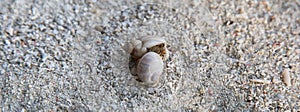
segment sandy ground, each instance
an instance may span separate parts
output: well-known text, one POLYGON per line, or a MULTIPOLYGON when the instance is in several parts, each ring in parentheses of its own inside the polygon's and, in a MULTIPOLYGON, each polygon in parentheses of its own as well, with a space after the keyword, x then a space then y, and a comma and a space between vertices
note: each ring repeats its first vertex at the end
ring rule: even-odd
POLYGON ((296 0, 283 1, 279 0, 267 1, 260 1, 202 0, 164 0, 160 1, 150 0, 53 0, 46 2, 39 0, 0 0, 0 105, 1 111, 133 111, 257 111, 300 111, 300 105, 300 2, 296 0), (148 35, 163 38, 167 41, 170 57, 165 63, 164 71, 158 86, 150 88, 142 86, 129 71, 129 54, 126 47, 131 39, 140 39, 148 35))

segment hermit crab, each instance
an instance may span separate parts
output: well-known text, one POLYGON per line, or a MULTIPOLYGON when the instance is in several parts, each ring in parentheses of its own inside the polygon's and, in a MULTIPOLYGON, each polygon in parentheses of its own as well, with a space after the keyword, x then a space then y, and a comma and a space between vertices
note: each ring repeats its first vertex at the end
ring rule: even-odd
POLYGON ((147 37, 140 40, 132 40, 131 44, 133 48, 131 52, 131 56, 136 59, 140 58, 141 57, 146 53, 151 51, 156 53, 160 55, 164 61, 165 60, 169 57, 168 51, 166 47, 166 42, 163 38, 151 37, 147 37))
POLYGON ((162 74, 164 65, 163 61, 167 60, 169 53, 166 46, 166 42, 163 38, 151 37, 147 37, 140 40, 133 40, 131 41, 130 60, 129 67, 132 74, 138 77, 138 80, 148 85, 153 86, 157 85, 162 74))

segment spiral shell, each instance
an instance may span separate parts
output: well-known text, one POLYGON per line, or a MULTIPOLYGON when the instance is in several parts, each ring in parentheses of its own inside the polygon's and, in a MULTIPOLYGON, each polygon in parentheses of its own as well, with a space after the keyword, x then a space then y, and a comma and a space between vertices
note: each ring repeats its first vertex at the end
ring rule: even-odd
POLYGON ((151 37, 147 37, 149 38, 144 38, 142 39, 143 45, 143 47, 148 48, 150 48, 157 45, 162 44, 166 44, 166 42, 163 38, 151 37))
POLYGON ((137 74, 139 78, 142 82, 144 82, 148 84, 155 85, 159 82, 160 76, 162 74, 163 70, 163 61, 162 59, 157 53, 153 52, 148 52, 141 58, 137 66, 137 74))
POLYGON ((160 58, 161 56, 163 60, 166 60, 168 58, 169 54, 169 53, 166 46, 167 46, 166 42, 163 38, 151 37, 147 37, 140 40, 132 40, 131 43, 132 48, 131 53, 132 58, 137 59, 141 58, 145 53, 150 52, 154 52, 160 55, 160 58))

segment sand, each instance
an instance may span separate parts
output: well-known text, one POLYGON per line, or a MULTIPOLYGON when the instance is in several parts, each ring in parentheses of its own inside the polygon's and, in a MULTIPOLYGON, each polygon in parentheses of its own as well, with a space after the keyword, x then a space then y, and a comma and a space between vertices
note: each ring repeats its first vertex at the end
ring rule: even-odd
POLYGON ((300 22, 300 2, 295 0, 285 1, 237 1, 223 0, 219 1, 181 0, 76 0, 52 0, 48 2, 27 0, 0 0, 0 107, 2 112, 13 111, 135 111, 214 111, 300 111, 300 22), (129 60, 130 54, 127 47, 131 40, 143 38, 147 36, 152 36, 162 38, 166 40, 170 56, 164 63, 164 70, 157 87, 146 87, 140 84, 130 72, 129 67, 129 60))

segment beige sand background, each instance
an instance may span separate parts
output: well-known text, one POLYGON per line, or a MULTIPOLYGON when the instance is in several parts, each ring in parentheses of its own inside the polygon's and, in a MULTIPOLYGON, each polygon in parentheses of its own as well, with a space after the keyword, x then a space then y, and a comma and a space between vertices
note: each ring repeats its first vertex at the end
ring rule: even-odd
POLYGON ((300 2, 296 0, 290 0, 286 1, 278 0, 267 1, 261 0, 232 1, 228 0, 135 0, 53 0, 49 1, 33 0, 0 0, 0 107, 0 111, 106 111, 195 111, 300 111, 300 59, 300 2), (170 58, 166 61, 164 72, 157 87, 149 88, 140 85, 130 73, 128 68, 129 56, 126 46, 130 40, 142 38, 149 35, 163 38, 167 41, 170 52, 170 58), (283 80, 283 70, 290 79, 291 85, 287 86, 283 80))

